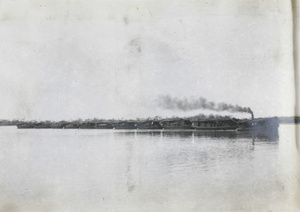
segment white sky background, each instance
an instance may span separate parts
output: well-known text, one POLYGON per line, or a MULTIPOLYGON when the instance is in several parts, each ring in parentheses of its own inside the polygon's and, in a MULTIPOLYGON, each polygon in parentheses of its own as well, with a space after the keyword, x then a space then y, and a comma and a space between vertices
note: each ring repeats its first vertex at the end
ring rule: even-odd
POLYGON ((155 107, 155 99, 161 95, 169 95, 176 98, 191 97, 203 97, 211 101, 238 104, 245 107, 251 107, 256 117, 294 115, 294 86, 292 60, 292 30, 290 1, 235 0, 223 1, 219 0, 209 1, 202 0, 194 1, 179 0, 149 1, 99 1, 87 0, 83 1, 67 0, 21 1, 1 0, 0 5, 0 118, 6 118, 52 120, 87 118, 130 118, 154 116, 193 115, 200 113, 215 113, 210 111, 193 111, 186 113, 175 111, 168 111, 155 107))

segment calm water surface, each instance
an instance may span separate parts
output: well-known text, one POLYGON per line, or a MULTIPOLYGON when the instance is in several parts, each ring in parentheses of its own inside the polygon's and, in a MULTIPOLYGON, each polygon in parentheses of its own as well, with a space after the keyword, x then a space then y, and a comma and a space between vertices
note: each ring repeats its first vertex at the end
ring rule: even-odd
POLYGON ((91 130, 29 129, 16 129, 16 127, 0 127, 0 211, 136 211, 300 211, 299 159, 295 142, 295 125, 281 125, 279 129, 279 136, 258 136, 235 132, 159 131, 91 130))

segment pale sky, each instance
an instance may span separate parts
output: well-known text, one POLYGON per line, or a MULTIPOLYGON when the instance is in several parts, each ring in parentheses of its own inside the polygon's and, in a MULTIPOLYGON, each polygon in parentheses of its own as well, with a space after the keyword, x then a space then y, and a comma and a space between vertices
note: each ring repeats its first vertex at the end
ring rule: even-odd
POLYGON ((169 95, 175 98, 194 97, 203 97, 211 101, 220 102, 252 108, 256 117, 294 115, 294 91, 292 51, 291 10, 289 1, 264 0, 232 0, 226 1, 216 0, 212 1, 198 0, 191 1, 181 0, 107 1, 43 0, 25 0, 21 1, 1 0, 0 5, 0 119, 4 118, 13 119, 62 120, 94 118, 130 118, 154 116, 193 115, 200 113, 216 113, 202 110, 186 112, 167 111, 155 105, 155 100, 161 95, 169 95))

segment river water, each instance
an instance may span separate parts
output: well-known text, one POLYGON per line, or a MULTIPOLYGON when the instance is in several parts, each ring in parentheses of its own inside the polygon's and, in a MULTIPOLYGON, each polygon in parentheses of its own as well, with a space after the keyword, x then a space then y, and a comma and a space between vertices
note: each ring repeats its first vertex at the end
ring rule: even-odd
POLYGON ((89 130, 35 129, 18 129, 14 127, 0 127, 0 211, 147 211, 283 211, 300 211, 300 190, 299 159, 295 139, 295 125, 280 125, 278 136, 250 135, 246 133, 232 132, 163 131, 89 130))

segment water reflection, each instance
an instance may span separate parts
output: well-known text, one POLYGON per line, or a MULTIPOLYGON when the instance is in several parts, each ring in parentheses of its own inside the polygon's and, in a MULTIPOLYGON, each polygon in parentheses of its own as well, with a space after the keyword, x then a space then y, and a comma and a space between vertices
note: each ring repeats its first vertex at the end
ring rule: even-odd
MULTIPOLYGON (((126 143, 126 177, 127 181, 126 183, 127 189, 129 192, 133 191, 135 187, 135 183, 132 174, 132 170, 133 150, 134 152, 133 147, 134 149, 132 142, 129 140, 127 140, 126 143)), ((135 135, 134 133, 133 135, 135 135)))
POLYGON ((133 136, 137 135, 142 136, 167 137, 172 138, 190 138, 194 139, 195 137, 212 138, 220 139, 224 138, 231 139, 237 139, 246 138, 251 139, 254 145, 256 140, 262 140, 275 142, 278 141, 279 137, 278 130, 277 131, 267 132, 268 131, 261 132, 243 131, 245 132, 233 131, 198 131, 194 130, 186 131, 161 130, 145 131, 139 130, 136 130, 132 131, 124 131, 116 132, 119 134, 129 136, 133 136))
POLYGON ((20 131, 0 129, 0 174, 1 178, 0 183, 0 210, 7 211, 7 204, 14 203, 24 211, 42 211, 48 204, 53 207, 50 211, 232 211, 291 211, 300 198, 299 177, 299 158, 295 149, 293 129, 289 126, 280 127, 279 134, 256 133, 229 131, 178 131, 156 130, 152 131, 142 130, 67 130, 25 130, 20 131))

